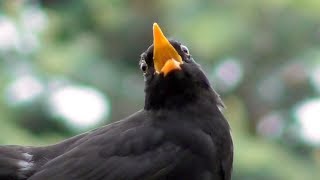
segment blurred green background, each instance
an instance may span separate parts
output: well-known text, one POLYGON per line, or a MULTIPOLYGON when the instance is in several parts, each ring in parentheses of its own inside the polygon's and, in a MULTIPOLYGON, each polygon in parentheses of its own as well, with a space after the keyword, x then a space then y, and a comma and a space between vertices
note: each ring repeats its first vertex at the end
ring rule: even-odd
POLYGON ((314 180, 320 178, 320 11, 320 0, 270 0, 266 1, 250 0, 205 0, 201 1, 193 0, 121 0, 0 0, 0 144, 44 145, 54 143, 81 132, 121 119, 143 107, 143 77, 138 67, 139 56, 152 42, 152 22, 158 22, 167 36, 177 39, 187 45, 196 61, 202 65, 214 87, 221 95, 227 107, 224 112, 231 125, 235 145, 234 180, 314 180))

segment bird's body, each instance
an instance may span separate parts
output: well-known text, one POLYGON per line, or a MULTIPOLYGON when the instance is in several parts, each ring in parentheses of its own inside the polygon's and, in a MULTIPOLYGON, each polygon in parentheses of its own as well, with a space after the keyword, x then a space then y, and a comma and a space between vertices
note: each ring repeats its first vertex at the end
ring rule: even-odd
POLYGON ((175 61, 172 65, 165 62, 159 65, 156 59, 155 47, 151 46, 141 57, 140 64, 145 65, 144 71, 146 84, 145 108, 122 120, 78 136, 73 137, 55 145, 39 147, 0 146, 0 180, 18 180, 22 179, 29 180, 135 180, 149 179, 156 180, 169 179, 198 180, 230 180, 233 160, 233 149, 229 126, 219 109, 221 102, 219 97, 211 87, 206 77, 199 67, 188 54, 183 54, 180 43, 174 41, 170 42, 182 59, 179 67, 175 61), (157 66, 161 67, 160 71, 157 66))

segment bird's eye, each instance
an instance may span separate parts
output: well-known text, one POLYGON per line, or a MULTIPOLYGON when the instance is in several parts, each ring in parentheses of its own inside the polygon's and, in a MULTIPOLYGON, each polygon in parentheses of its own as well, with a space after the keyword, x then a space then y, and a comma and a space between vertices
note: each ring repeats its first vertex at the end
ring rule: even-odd
POLYGON ((182 45, 181 44, 181 49, 186 55, 190 55, 189 50, 186 46, 182 45))
POLYGON ((148 66, 146 62, 144 61, 146 60, 141 60, 140 64, 140 68, 143 73, 145 74, 147 72, 148 68, 148 66))

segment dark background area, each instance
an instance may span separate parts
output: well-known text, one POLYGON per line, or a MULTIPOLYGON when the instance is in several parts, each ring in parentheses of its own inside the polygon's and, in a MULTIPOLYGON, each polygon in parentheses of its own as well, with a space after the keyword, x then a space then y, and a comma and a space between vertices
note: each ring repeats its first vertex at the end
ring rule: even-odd
POLYGON ((213 85, 220 94, 226 105, 224 113, 231 125, 235 146, 234 180, 287 180, 318 179, 320 166, 320 0, 276 0, 264 1, 244 0, 240 1, 232 0, 205 0, 201 1, 183 0, 130 0, 1 0, 0 5, 0 144, 45 145, 54 143, 71 136, 108 123, 122 119, 143 107, 144 89, 143 77, 138 67, 139 56, 152 42, 152 23, 158 22, 167 36, 179 40, 187 45, 195 60, 201 64, 213 85))

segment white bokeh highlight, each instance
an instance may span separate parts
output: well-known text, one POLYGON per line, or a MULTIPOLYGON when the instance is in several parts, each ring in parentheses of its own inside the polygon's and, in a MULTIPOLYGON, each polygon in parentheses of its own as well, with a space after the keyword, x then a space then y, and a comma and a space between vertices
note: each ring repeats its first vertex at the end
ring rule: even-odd
POLYGON ((43 93, 44 89, 45 89, 43 84, 35 77, 31 75, 25 75, 17 77, 11 84, 10 83, 7 89, 6 95, 8 103, 12 105, 18 105, 24 103, 29 102, 43 93))
POLYGON ((106 98, 103 94, 92 88, 87 87, 71 86, 67 86, 59 89, 53 92, 49 99, 49 104, 54 114, 65 119, 69 125, 78 128, 86 128, 98 124, 103 118, 108 116, 110 111, 110 106, 106 98))
POLYGON ((20 41, 19 33, 17 28, 15 24, 9 19, 5 17, 0 15, 0 50, 2 51, 6 51, 18 48, 20 41))
POLYGON ((295 114, 298 120, 298 122, 300 126, 300 132, 303 139, 308 142, 314 145, 320 146, 320 99, 314 99, 305 102, 300 105, 296 108, 295 114))

